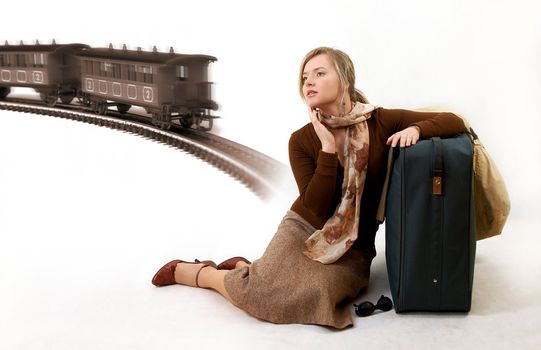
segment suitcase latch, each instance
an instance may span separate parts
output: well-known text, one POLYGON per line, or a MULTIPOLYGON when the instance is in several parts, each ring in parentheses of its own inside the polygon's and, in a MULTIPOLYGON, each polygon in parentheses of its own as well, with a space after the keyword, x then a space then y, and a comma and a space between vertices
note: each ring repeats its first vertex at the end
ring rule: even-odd
POLYGON ((433 178, 433 195, 442 195, 442 176, 440 175, 435 175, 433 178))

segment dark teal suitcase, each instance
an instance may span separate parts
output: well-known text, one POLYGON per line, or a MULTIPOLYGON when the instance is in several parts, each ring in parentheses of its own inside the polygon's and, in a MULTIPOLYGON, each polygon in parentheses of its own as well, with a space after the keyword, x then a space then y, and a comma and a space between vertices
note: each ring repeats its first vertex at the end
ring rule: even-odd
POLYGON ((389 281, 396 312, 417 311, 453 311, 466 312, 470 310, 476 245, 472 199, 473 151, 471 142, 467 135, 463 134, 453 138, 424 140, 409 148, 396 148, 393 153, 394 160, 387 194, 386 209, 386 259, 389 281))

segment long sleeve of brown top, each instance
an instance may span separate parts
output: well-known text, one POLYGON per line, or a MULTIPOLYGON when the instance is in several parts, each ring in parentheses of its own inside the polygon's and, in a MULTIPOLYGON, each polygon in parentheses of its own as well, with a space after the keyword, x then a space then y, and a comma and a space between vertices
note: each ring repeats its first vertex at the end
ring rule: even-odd
MULTIPOLYGON (((365 230, 374 232, 360 232, 359 237, 365 233, 369 237, 374 236, 377 229, 377 223, 375 217, 385 175, 385 161, 388 148, 386 141, 391 135, 408 127, 414 125, 419 127, 421 139, 426 139, 434 136, 449 137, 465 131, 464 125, 460 117, 448 112, 421 112, 399 109, 391 109, 377 108, 368 122, 370 140, 369 159, 365 187, 361 201, 361 210, 360 231, 365 230)), ((291 167, 300 194, 291 208, 318 229, 322 227, 328 218, 333 214, 341 196, 341 186, 343 179, 343 169, 339 163, 337 155, 326 153, 321 150, 321 143, 311 123, 308 124, 291 134, 289 142, 289 155, 291 167)))

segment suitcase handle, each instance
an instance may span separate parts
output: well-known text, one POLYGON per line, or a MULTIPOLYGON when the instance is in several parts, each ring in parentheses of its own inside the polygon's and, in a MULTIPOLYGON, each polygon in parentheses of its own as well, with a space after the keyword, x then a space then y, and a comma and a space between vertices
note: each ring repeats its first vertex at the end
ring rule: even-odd
POLYGON ((434 195, 443 195, 443 161, 442 146, 442 142, 440 137, 432 137, 433 149, 433 165, 432 176, 433 180, 432 193, 434 195))

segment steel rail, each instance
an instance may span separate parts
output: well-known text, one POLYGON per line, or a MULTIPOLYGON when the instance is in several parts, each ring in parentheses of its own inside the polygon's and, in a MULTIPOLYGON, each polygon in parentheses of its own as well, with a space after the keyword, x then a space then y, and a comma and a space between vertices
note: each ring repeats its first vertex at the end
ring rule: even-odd
POLYGON ((281 181, 287 170, 286 166, 272 158, 245 146, 211 133, 174 126, 168 131, 158 128, 146 123, 150 118, 135 114, 121 114, 112 110, 108 110, 106 115, 99 115, 87 110, 82 106, 74 104, 65 105, 61 103, 54 107, 46 106, 42 101, 17 98, 7 98, 0 101, 0 110, 5 110, 36 114, 72 120, 110 128, 127 132, 177 148, 202 160, 234 178, 243 184, 261 199, 268 199, 277 188, 281 187, 281 181))

